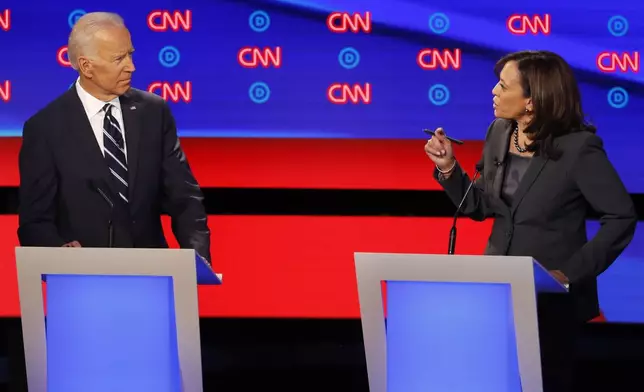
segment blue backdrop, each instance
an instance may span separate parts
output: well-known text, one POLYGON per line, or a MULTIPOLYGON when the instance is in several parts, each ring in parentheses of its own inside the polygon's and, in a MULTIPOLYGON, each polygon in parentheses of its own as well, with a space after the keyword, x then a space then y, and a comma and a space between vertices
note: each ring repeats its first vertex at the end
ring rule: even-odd
MULTIPOLYGON (((585 109, 606 143, 608 153, 632 192, 644 192, 644 172, 628 160, 637 157, 643 103, 642 74, 630 70, 604 74, 597 68, 597 56, 605 51, 632 56, 644 41, 644 3, 616 1, 607 6, 603 0, 586 0, 585 11, 556 0, 543 0, 536 5, 518 7, 515 1, 488 2, 432 0, 335 0, 313 1, 188 0, 182 1, 144 0, 110 6, 110 10, 123 15, 132 33, 136 49, 134 86, 146 90, 155 82, 177 83, 185 89, 190 81, 190 103, 181 99, 172 106, 182 136, 385 138, 424 138, 421 129, 442 126, 453 136, 463 139, 481 139, 492 117, 491 92, 496 80, 491 69, 498 58, 508 52, 524 49, 550 49, 563 55, 575 68, 582 89, 585 109), (332 33, 325 22, 331 11, 371 12, 373 27, 371 33, 332 33), (462 50, 460 69, 423 70, 415 60, 422 48, 462 50), (371 84, 371 103, 333 105, 327 97, 327 90, 332 83, 371 84), (236 57, 242 47, 282 48, 281 67, 243 68, 236 57), (190 31, 153 31, 147 24, 148 16, 156 10, 191 11, 190 31), (505 24, 512 14, 550 16, 551 33, 513 35, 505 24)), ((85 12, 104 10, 98 1, 92 7, 83 2, 64 0, 54 5, 36 7, 21 0, 5 0, 3 7, 11 11, 12 24, 8 32, 0 29, 0 44, 10 60, 4 62, 0 75, 0 91, 5 80, 11 81, 11 100, 0 104, 0 135, 19 135, 24 120, 66 89, 76 78, 73 70, 56 62, 58 50, 66 44, 72 22, 85 12)))

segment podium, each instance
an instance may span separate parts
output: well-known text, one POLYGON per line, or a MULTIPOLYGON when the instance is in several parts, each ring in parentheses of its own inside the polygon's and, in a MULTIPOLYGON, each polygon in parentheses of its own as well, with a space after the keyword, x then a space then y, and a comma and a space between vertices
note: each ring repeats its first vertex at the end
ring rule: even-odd
POLYGON ((197 284, 221 284, 221 277, 193 250, 179 249, 60 248, 17 247, 16 257, 28 386, 30 391, 46 392, 107 391, 131 392, 152 391, 158 392, 203 391, 197 284))
POLYGON ((537 292, 566 294, 567 289, 553 278, 546 269, 529 257, 444 255, 354 253, 370 392, 402 392, 431 391, 470 392, 543 392, 542 384, 536 299, 537 292))

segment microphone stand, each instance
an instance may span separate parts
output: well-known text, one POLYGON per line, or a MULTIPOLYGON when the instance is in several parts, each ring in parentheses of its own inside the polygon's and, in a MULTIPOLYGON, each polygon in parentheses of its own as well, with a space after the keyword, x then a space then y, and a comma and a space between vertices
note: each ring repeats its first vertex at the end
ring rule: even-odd
POLYGON ((107 195, 100 187, 96 186, 95 188, 96 190, 103 198, 110 207, 110 211, 108 223, 108 247, 111 248, 113 247, 113 211, 114 205, 112 201, 107 195))
POLYGON ((457 234, 457 230, 456 225, 459 213, 468 195, 480 173, 482 170, 482 164, 477 164, 475 172, 471 181, 465 193, 460 202, 454 215, 453 220, 452 226, 449 233, 448 254, 453 255, 455 251, 456 238, 457 234))

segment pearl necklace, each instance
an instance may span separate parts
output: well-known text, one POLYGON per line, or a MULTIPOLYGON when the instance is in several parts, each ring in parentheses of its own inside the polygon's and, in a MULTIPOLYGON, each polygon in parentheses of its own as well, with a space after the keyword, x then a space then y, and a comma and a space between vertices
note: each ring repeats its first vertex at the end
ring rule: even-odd
POLYGON ((518 130, 518 126, 516 126, 514 132, 514 143, 516 150, 520 153, 524 153, 528 151, 528 149, 527 148, 523 148, 519 146, 518 130))

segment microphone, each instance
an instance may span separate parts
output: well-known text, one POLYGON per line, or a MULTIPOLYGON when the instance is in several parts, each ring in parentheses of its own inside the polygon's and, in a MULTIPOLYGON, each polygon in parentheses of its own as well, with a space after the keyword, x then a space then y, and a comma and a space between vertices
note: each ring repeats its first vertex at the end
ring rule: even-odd
POLYGON ((114 204, 110 197, 107 194, 101 187, 96 180, 90 180, 90 184, 92 189, 99 193, 109 206, 110 207, 110 211, 108 223, 108 247, 113 247, 113 214, 114 204))
POLYGON ((463 205, 468 195, 480 173, 483 169, 483 163, 477 163, 475 167, 475 172, 471 181, 467 189, 458 206, 453 218, 453 223, 449 235, 448 254, 453 256, 455 249, 456 238, 457 232, 456 225, 458 216, 463 205))

